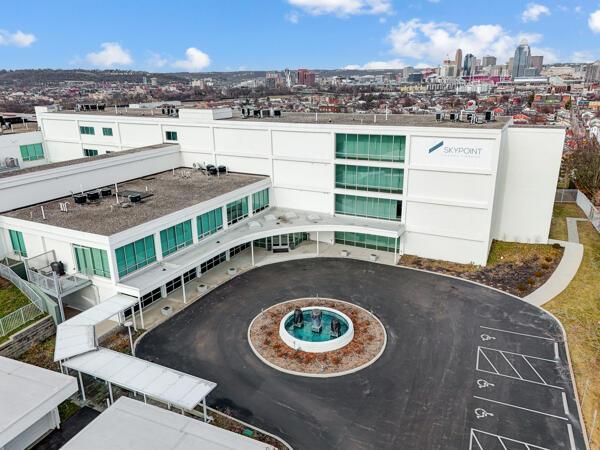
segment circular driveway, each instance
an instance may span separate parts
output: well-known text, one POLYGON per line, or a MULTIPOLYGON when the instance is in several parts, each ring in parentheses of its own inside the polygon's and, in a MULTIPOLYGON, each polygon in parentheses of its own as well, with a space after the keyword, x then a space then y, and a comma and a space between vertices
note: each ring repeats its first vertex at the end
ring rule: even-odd
MULTIPOLYGON (((233 278, 146 334, 136 348, 136 356, 216 382, 218 386, 208 398, 209 405, 229 408, 232 415, 282 437, 295 449, 454 449, 537 448, 585 448, 560 326, 547 313, 511 296, 461 280, 413 270, 347 259, 320 258, 297 260, 260 267, 233 278), (265 365, 254 355, 247 342, 247 326, 262 309, 286 300, 312 296, 330 297, 352 302, 375 313, 387 330, 388 342, 384 353, 371 367, 343 377, 320 379, 287 375, 265 365)), ((225 265, 214 270, 226 270, 225 265)))

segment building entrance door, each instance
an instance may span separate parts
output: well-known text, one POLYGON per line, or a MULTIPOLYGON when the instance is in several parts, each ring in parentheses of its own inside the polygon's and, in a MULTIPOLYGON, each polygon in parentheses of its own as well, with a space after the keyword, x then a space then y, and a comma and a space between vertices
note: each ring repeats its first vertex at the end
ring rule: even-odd
POLYGON ((272 250, 274 253, 281 252, 289 252, 290 248, 289 243, 289 236, 286 234, 282 235, 272 237, 272 250))

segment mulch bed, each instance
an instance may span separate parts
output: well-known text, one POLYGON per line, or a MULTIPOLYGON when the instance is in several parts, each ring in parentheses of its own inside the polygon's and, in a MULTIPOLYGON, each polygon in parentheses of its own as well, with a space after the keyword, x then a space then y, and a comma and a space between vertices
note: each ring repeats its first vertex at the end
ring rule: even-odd
POLYGON ((534 291, 546 282, 559 264, 563 252, 562 248, 556 248, 554 256, 545 256, 533 255, 520 261, 499 262, 485 267, 422 258, 410 255, 403 255, 399 263, 403 266, 421 269, 451 275, 480 283, 509 293, 521 297, 525 297, 534 291))
POLYGON ((257 352, 269 362, 283 369, 310 374, 335 374, 358 368, 378 357, 385 343, 385 331, 379 320, 365 310, 349 303, 328 299, 318 299, 304 298, 278 304, 273 306, 262 313, 254 320, 249 333, 252 344, 257 352), (283 342, 279 336, 279 329, 280 323, 284 316, 297 307, 301 308, 309 306, 322 306, 336 309, 345 314, 352 320, 354 328, 354 338, 349 344, 340 349, 331 352, 313 353, 293 349, 283 342))

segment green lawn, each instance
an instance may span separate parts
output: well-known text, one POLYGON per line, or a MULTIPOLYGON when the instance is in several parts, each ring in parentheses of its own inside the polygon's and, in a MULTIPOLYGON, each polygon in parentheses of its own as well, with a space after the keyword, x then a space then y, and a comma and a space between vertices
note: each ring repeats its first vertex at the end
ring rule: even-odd
POLYGON ((567 217, 586 218, 582 210, 574 203, 554 203, 553 218, 551 223, 550 236, 551 239, 563 240, 565 241, 568 239, 566 222, 565 218, 567 217))
MULTIPOLYGON (((578 222, 579 242, 584 245, 584 256, 579 270, 567 289, 543 307, 556 316, 565 327, 580 400, 588 383, 587 395, 583 404, 583 414, 589 434, 594 410, 600 410, 600 261, 600 235, 589 222, 578 222)), ((579 217, 584 215, 575 204, 556 205, 551 237, 561 239, 566 236, 566 225, 563 229, 560 223, 565 221, 564 217, 579 217)), ((600 439, 591 448, 600 449, 600 439)), ((596 428, 595 435, 599 434, 600 430, 596 428)))
POLYGON ((3 317, 26 305, 30 303, 29 299, 13 284, 5 280, 0 278, 0 317, 3 317))

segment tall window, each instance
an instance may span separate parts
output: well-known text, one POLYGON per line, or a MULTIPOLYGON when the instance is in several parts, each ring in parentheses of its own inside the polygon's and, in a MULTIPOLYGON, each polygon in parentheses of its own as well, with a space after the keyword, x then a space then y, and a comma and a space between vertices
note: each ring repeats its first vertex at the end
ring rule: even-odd
POLYGON ((83 148, 84 156, 89 157, 93 156, 97 156, 99 154, 97 149, 87 149, 83 148))
POLYGON ((22 256, 27 257, 27 253, 24 241, 22 232, 13 230, 9 230, 9 234, 12 247, 14 253, 22 256))
POLYGON ((345 232, 335 232, 335 242, 340 244, 386 251, 393 252, 397 241, 392 237, 379 236, 368 234, 345 232))
POLYGON ((180 249, 192 244, 193 240, 192 233, 191 220, 186 221, 178 224, 161 231, 160 233, 162 252, 163 257, 176 252, 180 249))
POLYGON ((36 143, 34 144, 24 145, 20 145, 20 151, 23 161, 32 161, 42 159, 44 158, 44 154, 43 147, 41 143, 36 143))
POLYGON ((166 131, 166 140, 169 141, 177 141, 178 139, 178 137, 177 132, 173 131, 166 131))
POLYGON ((397 200, 357 196, 340 194, 335 194, 335 213, 364 217, 398 221, 401 219, 402 202, 397 200))
POLYGON ((217 208, 217 209, 207 212, 197 217, 197 223, 198 239, 201 239, 207 236, 212 234, 223 228, 223 217, 221 208, 217 208))
POLYGON ((79 272, 90 275, 96 275, 108 278, 110 278, 110 271, 107 253, 105 250, 79 246, 74 246, 76 263, 79 272))
POLYGON ((227 220, 229 225, 233 224, 242 220, 248 216, 248 200, 246 196, 242 198, 226 205, 227 216, 227 220))
POLYGON ((269 207, 269 188, 257 192, 252 195, 253 211, 255 213, 263 210, 269 207))
POLYGON ((393 193, 401 193, 403 188, 403 169, 344 165, 336 165, 336 187, 340 188, 393 193))
POLYGON ((373 135, 345 134, 336 134, 336 158, 366 160, 381 161, 404 162, 406 140, 405 136, 373 135))
POLYGON ((113 136, 113 129, 108 127, 104 127, 102 128, 103 136, 113 136))
POLYGON ((143 267, 157 260, 154 245, 154 236, 151 235, 116 249, 115 252, 119 276, 122 277, 143 267))
POLYGON ((202 263, 201 262, 200 269, 201 273, 205 273, 206 272, 225 261, 226 261, 227 257, 227 252, 224 252, 220 254, 202 263))
POLYGON ((80 126, 80 134, 89 135, 95 135, 95 131, 94 127, 84 126, 80 126))

